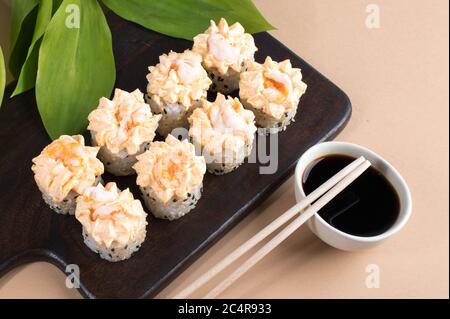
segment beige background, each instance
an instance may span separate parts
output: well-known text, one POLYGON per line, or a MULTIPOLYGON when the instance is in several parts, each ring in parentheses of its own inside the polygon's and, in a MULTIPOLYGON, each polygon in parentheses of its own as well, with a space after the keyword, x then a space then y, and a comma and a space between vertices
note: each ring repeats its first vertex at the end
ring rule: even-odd
MULTIPOLYGON (((353 103, 353 116, 348 126, 337 139, 362 144, 381 154, 398 168, 410 185, 414 202, 413 216, 404 230, 385 244, 369 251, 353 253, 342 252, 329 247, 313 236, 307 228, 302 228, 222 295, 228 298, 260 297, 275 298, 349 298, 449 297, 449 199, 448 195, 449 163, 448 133, 449 129, 448 0, 370 0, 255 0, 263 14, 279 29, 272 34, 326 75, 348 93, 353 103), (378 4, 381 11, 381 29, 369 29, 365 27, 366 7, 370 3, 378 4), (366 266, 370 264, 378 264, 381 272, 380 289, 369 289, 365 287, 366 266)), ((158 297, 169 298, 294 203, 294 193, 291 178, 267 199, 264 203, 211 248, 187 270, 169 285, 158 297)), ((78 292, 65 288, 63 274, 53 266, 43 263, 34 263, 15 270, 0 279, 0 297, 80 298, 78 292)), ((0 7, 1 29, 1 45, 5 46, 5 7, 0 7)))

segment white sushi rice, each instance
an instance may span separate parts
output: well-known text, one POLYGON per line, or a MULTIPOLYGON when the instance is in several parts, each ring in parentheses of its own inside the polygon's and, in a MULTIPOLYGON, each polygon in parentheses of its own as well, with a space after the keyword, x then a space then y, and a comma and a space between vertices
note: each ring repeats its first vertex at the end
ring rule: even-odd
POLYGON ((87 246, 90 249, 94 252, 99 254, 101 258, 111 262, 116 262, 125 260, 131 257, 133 253, 139 250, 146 237, 146 230, 144 226, 141 232, 134 239, 129 241, 125 246, 110 247, 110 248, 100 245, 95 241, 93 237, 86 232, 83 226, 82 236, 83 235, 84 242, 87 246))
POLYGON ((230 162, 218 161, 214 161, 214 160, 210 162, 207 161, 207 169, 209 173, 216 175, 223 175, 231 172, 238 168, 243 162, 243 160, 241 161, 230 162))
POLYGON ((257 133, 266 135, 270 134, 275 134, 279 132, 284 131, 290 123, 295 121, 294 117, 295 117, 297 110, 297 106, 296 108, 292 108, 289 112, 285 112, 280 119, 275 118, 272 116, 263 112, 261 109, 255 108, 245 100, 241 99, 243 106, 247 109, 253 112, 255 116, 255 122, 259 128, 257 133))
POLYGON ((186 199, 183 199, 174 197, 166 203, 162 202, 158 197, 151 187, 140 187, 145 204, 147 207, 156 218, 167 219, 171 221, 179 218, 185 215, 194 208, 196 204, 201 197, 202 189, 202 183, 199 186, 189 192, 186 199))
POLYGON ((231 172, 238 168, 244 162, 246 157, 250 155, 252 148, 253 144, 246 144, 235 153, 230 151, 230 154, 225 154, 221 153, 215 154, 207 154, 203 152, 201 146, 195 138, 191 137, 191 142, 193 143, 197 150, 202 150, 200 151, 205 158, 207 169, 208 172, 215 175, 223 175, 231 172))
POLYGON ((225 94, 229 94, 239 88, 240 73, 230 68, 228 70, 225 74, 221 74, 216 68, 212 68, 207 70, 209 78, 211 79, 213 83, 211 86, 211 91, 215 92, 219 92, 225 94))
MULTIPOLYGON (((103 163, 105 167, 106 171, 116 176, 124 176, 131 175, 135 173, 134 169, 132 167, 137 161, 136 156, 137 156, 145 152, 150 146, 150 142, 142 143, 138 152, 134 154, 130 154, 125 150, 122 151, 116 154, 113 153, 105 147, 100 147, 100 149, 97 156, 103 163)), ((95 133, 91 131, 91 138, 93 146, 97 146, 95 138, 95 133)))
MULTIPOLYGON (((44 201, 48 204, 51 209, 57 213, 64 215, 74 215, 76 207, 76 199, 80 194, 74 191, 75 190, 70 191, 68 195, 60 202, 54 201, 52 197, 45 192, 41 190, 44 201)), ((103 180, 100 176, 96 178, 94 185, 96 185, 100 183, 103 184, 103 180)))
POLYGON ((157 131, 162 137, 166 137, 169 134, 175 129, 180 128, 189 128, 188 118, 192 113, 194 109, 201 106, 201 100, 193 101, 191 106, 187 108, 181 104, 175 103, 168 103, 163 101, 161 105, 153 99, 151 94, 146 94, 146 101, 150 106, 153 114, 161 114, 162 116, 160 120, 158 126, 157 131))

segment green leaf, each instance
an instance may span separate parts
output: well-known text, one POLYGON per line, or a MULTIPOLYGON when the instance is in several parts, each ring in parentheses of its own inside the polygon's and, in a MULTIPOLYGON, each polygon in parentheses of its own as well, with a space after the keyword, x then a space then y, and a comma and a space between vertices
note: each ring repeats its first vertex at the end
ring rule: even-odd
POLYGON ((129 0, 125 1, 121 0, 102 0, 104 4, 117 14, 125 19, 135 22, 145 27, 170 36, 192 40, 193 37, 207 29, 211 19, 217 21, 222 17, 226 18, 229 23, 239 21, 249 33, 253 33, 273 29, 273 28, 264 18, 259 12, 250 0, 182 0, 129 0))
POLYGON ((53 12, 56 12, 58 8, 59 8, 62 3, 63 0, 53 0, 53 12))
POLYGON ((32 39, 25 62, 22 66, 18 81, 15 89, 12 95, 12 97, 28 90, 34 87, 36 79, 39 49, 42 37, 44 34, 47 26, 50 21, 52 16, 53 4, 53 0, 41 0, 37 14, 36 23, 32 39))
POLYGON ((4 94, 5 87, 6 81, 6 73, 4 59, 4 58, 1 46, 0 49, 0 108, 1 106, 4 94))
POLYGON ((57 138, 62 134, 76 134, 85 131, 87 124, 87 117, 91 110, 97 106, 99 97, 110 96, 115 80, 115 67, 112 46, 111 34, 104 15, 96 0, 64 0, 52 19, 47 28, 40 47, 37 78, 36 83, 36 97, 39 111, 45 127, 51 138, 57 138), (76 23, 76 8, 79 8, 79 28, 73 27, 76 23))
POLYGON ((18 77, 22 66, 26 58, 29 47, 31 43, 37 12, 37 5, 39 4, 39 0, 12 0, 11 7, 11 37, 10 41, 11 45, 11 50, 9 66, 12 74, 16 79, 18 77))
POLYGON ((230 14, 222 16, 227 19, 228 23, 240 22, 244 27, 247 32, 251 33, 255 33, 275 29, 275 27, 270 24, 259 11, 256 7, 251 0, 230 0, 222 1, 218 0, 220 1, 215 1, 225 10, 230 14))

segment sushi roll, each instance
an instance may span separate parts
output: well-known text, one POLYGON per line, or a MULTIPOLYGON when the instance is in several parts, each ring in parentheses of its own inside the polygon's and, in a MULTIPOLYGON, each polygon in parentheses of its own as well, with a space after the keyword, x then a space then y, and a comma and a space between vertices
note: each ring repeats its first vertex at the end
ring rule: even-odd
POLYGON ((278 63, 267 57, 263 65, 256 62, 252 62, 246 71, 241 74, 240 79, 240 97, 241 101, 246 108, 254 112, 257 125, 263 128, 265 133, 275 133, 284 130, 294 119, 301 96, 305 93, 307 86, 302 80, 302 74, 300 69, 292 67, 290 60, 285 60, 278 63))
POLYGON ((146 237, 147 215, 144 210, 140 201, 134 198, 132 193, 127 189, 123 191, 119 190, 114 182, 109 182, 105 187, 101 184, 96 186, 88 187, 82 196, 78 196, 75 215, 76 219, 82 224, 82 233, 85 244, 102 258, 112 262, 121 261, 127 259, 140 248, 146 237))
POLYGON ((139 185, 146 205, 155 217, 172 220, 177 219, 183 216, 193 209, 201 196, 203 177, 206 170, 205 159, 201 156, 196 156, 194 146, 186 140, 180 141, 169 134, 164 142, 152 142, 150 149, 143 154, 138 156, 138 161, 134 166, 137 173, 137 184, 139 185))
POLYGON ((134 174, 133 166, 136 162, 136 156, 146 151, 153 140, 155 136, 155 131, 162 115, 153 115, 149 105, 145 103, 143 93, 138 89, 130 93, 116 88, 113 100, 102 97, 97 108, 90 113, 88 117, 89 123, 88 128, 91 134, 92 144, 101 147, 98 156, 105 165, 107 171, 117 176, 122 176, 134 174))
POLYGON ((174 128, 187 128, 188 124, 187 119, 193 109, 199 106, 201 98, 206 98, 207 92, 211 82, 201 64, 201 56, 189 50, 187 50, 182 53, 171 52, 168 54, 163 54, 159 59, 160 63, 155 66, 150 66, 147 78, 148 82, 146 98, 153 112, 162 116, 158 129, 158 133, 165 138, 174 128))
POLYGON ((45 202, 57 213, 74 215, 77 197, 84 192, 86 188, 102 182, 101 176, 104 171, 104 167, 101 161, 95 158, 100 148, 85 146, 83 136, 79 135, 71 136, 63 135, 44 148, 40 155, 36 157, 32 160, 33 164, 32 169, 34 173, 34 178, 45 202))
POLYGON ((205 156, 208 170, 211 174, 222 175, 228 173, 237 168, 251 152, 253 144, 255 133, 257 129, 254 123, 254 114, 250 111, 245 109, 237 98, 226 97, 218 92, 215 102, 211 102, 204 100, 202 108, 197 108, 193 113, 189 119, 190 125, 189 135, 196 148, 205 156))
POLYGON ((203 65, 213 82, 211 89, 224 94, 228 94, 238 89, 240 73, 246 69, 249 62, 254 61, 254 55, 257 50, 252 35, 245 32, 243 26, 237 22, 229 26, 226 20, 222 18, 217 25, 211 20, 210 26, 205 32, 194 37, 193 51, 199 53, 203 59, 203 65))

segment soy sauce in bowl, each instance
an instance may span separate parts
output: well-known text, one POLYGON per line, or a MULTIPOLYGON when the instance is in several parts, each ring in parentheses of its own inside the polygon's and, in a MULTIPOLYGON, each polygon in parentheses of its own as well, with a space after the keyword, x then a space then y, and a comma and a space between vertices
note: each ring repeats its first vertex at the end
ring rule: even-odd
MULTIPOLYGON (((357 236, 368 237, 379 235, 391 228, 398 218, 400 210, 400 200, 398 195, 391 183, 376 169, 372 166, 366 171, 330 202, 319 211, 319 215, 330 225, 346 233, 357 236)), ((356 159, 345 155, 330 155, 318 159, 311 163, 305 171, 302 181, 304 191, 307 195, 313 191, 346 166, 356 159)))

